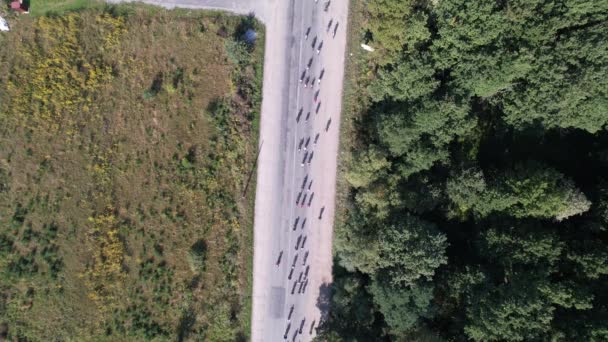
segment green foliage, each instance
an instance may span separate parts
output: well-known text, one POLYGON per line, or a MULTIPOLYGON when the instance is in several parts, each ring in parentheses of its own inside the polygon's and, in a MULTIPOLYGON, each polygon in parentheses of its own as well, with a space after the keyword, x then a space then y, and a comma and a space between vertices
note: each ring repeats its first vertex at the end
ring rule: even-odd
POLYGON ((510 36, 518 19, 505 17, 505 13, 499 10, 500 5, 487 1, 468 2, 454 1, 440 2, 435 10, 438 21, 437 33, 442 37, 433 41, 432 50, 437 59, 438 68, 445 70, 449 70, 454 80, 454 86, 465 89, 474 95, 485 97, 490 97, 511 87, 513 82, 526 75, 530 67, 531 56, 527 53, 526 47, 510 49, 508 44, 513 44, 510 36))
POLYGON ((363 191, 358 192, 355 199, 362 212, 364 212, 371 217, 378 219, 385 219, 388 217, 391 208, 393 204, 398 204, 399 200, 396 193, 392 191, 391 185, 383 183, 375 183, 363 191))
POLYGON ((358 270, 369 275, 377 269, 377 264, 379 256, 380 244, 378 236, 378 230, 362 215, 356 211, 351 212, 352 217, 345 222, 345 226, 341 229, 337 229, 334 239, 334 245, 336 252, 340 257, 338 263, 347 270, 351 272, 358 270))
POLYGON ((596 241, 582 241, 578 242, 574 242, 572 247, 568 252, 566 259, 570 262, 574 264, 574 270, 581 275, 590 279, 598 279, 602 276, 608 275, 608 251, 603 244, 596 241))
POLYGON ((207 256, 207 246, 204 240, 199 240, 193 244, 190 250, 189 256, 190 260, 190 265, 191 269, 195 272, 205 272, 205 263, 207 256))
POLYGON ((607 124, 605 112, 601 109, 608 106, 606 91, 608 84, 606 79, 598 76, 608 71, 607 66, 608 44, 601 38, 608 33, 608 28, 598 16, 604 16, 608 6, 602 0, 597 7, 571 3, 576 8, 573 12, 582 11, 575 16, 588 19, 570 25, 584 27, 581 31, 563 24, 561 24, 556 33, 561 37, 556 42, 554 37, 548 37, 546 45, 553 53, 547 56, 536 53, 533 66, 535 73, 516 86, 518 90, 505 94, 503 102, 507 121, 519 126, 539 121, 548 127, 574 127, 594 133, 601 130, 607 124))
POLYGON ((502 212, 517 218, 529 217, 540 218, 553 218, 559 221, 586 211, 590 208, 591 203, 581 191, 577 189, 573 182, 556 170, 536 163, 517 164, 513 170, 495 175, 488 186, 483 175, 478 171, 467 170, 449 181, 447 185, 447 194, 461 211, 471 210, 477 215, 484 217, 494 212, 502 212))
POLYGON ((225 304, 220 304, 211 310, 211 328, 207 332, 207 337, 209 341, 226 342, 231 342, 236 340, 236 334, 237 332, 232 323, 230 317, 230 308, 225 304))
POLYGON ((483 254, 490 258, 494 258, 500 263, 505 263, 505 266, 519 263, 524 264, 538 265, 541 267, 547 267, 543 265, 554 265, 559 259, 566 246, 564 242, 559 240, 559 236, 551 231, 545 230, 540 226, 536 225, 523 223, 521 227, 509 227, 501 229, 491 228, 484 232, 481 236, 483 254))
POLYGON ((536 274, 525 273, 514 274, 512 278, 499 285, 484 284, 472 298, 472 302, 467 311, 468 322, 464 329, 468 337, 476 341, 493 341, 497 340, 520 341, 539 338, 548 334, 551 329, 551 324, 555 317, 557 307, 583 309, 590 309, 593 296, 577 285, 565 283, 553 284, 545 274, 540 272, 536 274))
MULTIPOLYGON (((374 235, 368 234, 363 237, 361 232, 353 232, 347 236, 337 236, 336 247, 341 255, 340 264, 350 271, 356 269, 369 274, 386 274, 389 278, 388 282, 396 286, 411 286, 422 279, 430 280, 439 266, 447 262, 445 251, 447 247, 446 237, 437 231, 435 226, 416 217, 407 215, 395 219, 395 222, 387 226, 382 226, 377 229, 374 235)), ((358 222, 364 227, 364 223, 358 222)))
POLYGON ((470 211, 475 207, 481 204, 485 204, 482 197, 487 191, 487 184, 483 174, 480 170, 468 169, 461 172, 457 175, 449 179, 446 185, 446 194, 456 206, 458 211, 465 213, 470 211))
POLYGON ((476 126, 475 119, 468 114, 468 106, 447 99, 447 101, 427 102, 396 108, 394 112, 383 113, 379 115, 377 126, 378 137, 381 143, 390 153, 393 157, 398 158, 399 164, 398 168, 402 177, 406 178, 415 173, 429 169, 438 162, 448 163, 449 157, 448 148, 450 143, 459 136, 467 135, 476 126))
POLYGON ((355 158, 349 171, 346 177, 348 181, 354 188, 367 187, 376 180, 381 178, 386 177, 386 171, 391 165, 382 152, 377 149, 371 148, 355 156, 355 158))
POLYGON ((476 297, 467 310, 468 325, 463 330, 469 338, 475 341, 498 341, 502 340, 515 341, 521 341, 539 338, 549 331, 555 309, 542 293, 525 279, 514 279, 513 283, 503 284, 496 287, 489 286, 483 289, 476 297))
POLYGON ((389 67, 380 69, 376 79, 372 83, 369 88, 369 95, 373 101, 379 102, 385 99, 391 99, 397 101, 412 101, 432 94, 441 83, 433 77, 435 72, 434 68, 429 61, 429 55, 412 56, 407 54, 404 59, 397 62, 389 67))
POLYGON ((371 19, 367 23, 366 28, 371 34, 373 41, 381 45, 383 58, 380 63, 385 63, 389 61, 391 57, 398 55, 403 47, 407 40, 407 31, 403 29, 403 23, 411 15, 413 1, 409 0, 371 0, 367 5, 367 9, 371 19))
POLYGON ((337 267, 336 271, 342 274, 332 285, 332 305, 326 323, 321 325, 319 333, 321 341, 336 339, 337 341, 341 337, 346 340, 368 340, 373 339, 381 333, 377 330, 376 318, 374 315, 374 304, 367 290, 367 285, 368 281, 356 276, 351 276, 345 273, 341 267, 337 267), (333 335, 328 332, 332 331, 326 329, 328 325, 331 325, 333 330, 339 331, 339 334, 333 335))
POLYGON ((404 111, 382 114, 378 122, 378 135, 381 141, 388 149, 393 156, 400 156, 407 155, 425 147, 432 149, 438 149, 445 148, 456 136, 466 134, 474 127, 474 123, 467 113, 468 109, 467 105, 460 105, 452 101, 442 101, 426 105, 410 106, 404 111))
POLYGON ((430 312, 430 303, 433 297, 433 286, 426 283, 417 284, 413 286, 403 288, 395 287, 380 280, 374 279, 369 287, 369 291, 373 296, 375 304, 379 306, 379 312, 383 314, 385 320, 389 327, 392 334, 399 335, 408 332, 417 322, 420 317, 427 316, 430 312))
POLYGON ((377 269, 375 273, 388 275, 389 283, 395 286, 413 286, 421 280, 431 281, 437 267, 447 263, 445 252, 448 244, 446 236, 440 233, 432 223, 426 222, 414 216, 407 215, 399 218, 399 222, 388 227, 383 227, 380 233, 379 259, 377 263, 377 269))
POLYGON ((608 138, 608 84, 605 76, 608 72, 608 1, 570 0, 557 1, 533 0, 494 1, 439 0, 351 0, 352 47, 347 72, 341 159, 345 161, 333 244, 336 257, 332 306, 336 308, 320 335, 332 340, 363 341, 414 341, 429 337, 454 341, 603 341, 608 337, 607 254, 608 197, 606 189, 608 138), (357 46, 361 40, 376 50, 363 52, 357 46))
POLYGON ((225 46, 227 55, 231 62, 238 65, 247 63, 247 59, 249 58, 249 53, 246 45, 242 42, 231 39, 227 39, 225 42, 225 46))
POLYGON ((606 108, 606 80, 598 76, 606 71, 608 45, 600 37, 605 36, 608 27, 601 22, 608 8, 605 1, 594 2, 569 0, 560 5, 547 4, 540 0, 532 1, 519 0, 507 3, 496 3, 489 1, 464 2, 460 1, 440 1, 436 9, 439 39, 434 41, 432 49, 436 54, 439 67, 450 72, 454 79, 454 85, 482 97, 497 97, 491 102, 504 106, 505 121, 519 127, 538 122, 548 127, 574 127, 593 132, 600 130, 607 122, 600 108, 606 108))
POLYGON ((474 292, 475 288, 484 283, 488 280, 488 275, 479 269, 466 266, 461 270, 454 270, 448 274, 448 278, 444 284, 448 285, 445 294, 453 300, 455 304, 462 307, 466 304, 465 302, 470 294, 474 292))
POLYGON ((333 295, 333 297, 338 309, 349 310, 350 319, 347 323, 353 328, 359 325, 370 326, 373 322, 373 318, 370 300, 365 294, 365 289, 360 278, 341 278, 340 281, 333 286, 336 291, 333 295))

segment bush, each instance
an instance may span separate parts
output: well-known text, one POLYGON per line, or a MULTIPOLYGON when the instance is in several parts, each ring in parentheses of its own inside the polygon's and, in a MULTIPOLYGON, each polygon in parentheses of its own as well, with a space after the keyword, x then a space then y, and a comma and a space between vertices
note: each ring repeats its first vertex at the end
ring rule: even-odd
POLYGON ((205 271, 205 265, 207 254, 207 243, 203 240, 197 240, 191 247, 189 254, 189 260, 192 271, 202 273, 205 271))

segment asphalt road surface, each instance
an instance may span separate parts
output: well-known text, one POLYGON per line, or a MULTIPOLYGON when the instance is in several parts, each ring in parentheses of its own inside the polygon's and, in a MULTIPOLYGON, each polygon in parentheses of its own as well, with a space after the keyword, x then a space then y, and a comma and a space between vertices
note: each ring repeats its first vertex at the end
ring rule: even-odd
MULTIPOLYGON (((186 0, 146 0, 142 2, 170 8, 176 7, 226 10, 241 14, 254 13, 266 26, 266 38, 260 136, 261 148, 258 163, 254 226, 254 245, 252 329, 252 341, 310 341, 316 333, 316 328, 327 312, 327 297, 332 279, 332 237, 334 214, 337 159, 348 10, 348 0, 186 0)), ((123 0, 107 0, 118 3, 123 0)))

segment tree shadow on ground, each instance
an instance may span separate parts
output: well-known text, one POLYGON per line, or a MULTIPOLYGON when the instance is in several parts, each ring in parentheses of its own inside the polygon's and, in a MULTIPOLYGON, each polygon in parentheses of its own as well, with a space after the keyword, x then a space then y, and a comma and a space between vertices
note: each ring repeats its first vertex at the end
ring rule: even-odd
POLYGON ((317 302, 316 306, 320 309, 321 315, 318 325, 320 325, 328 320, 332 294, 332 283, 323 283, 319 288, 319 297, 317 298, 317 302))

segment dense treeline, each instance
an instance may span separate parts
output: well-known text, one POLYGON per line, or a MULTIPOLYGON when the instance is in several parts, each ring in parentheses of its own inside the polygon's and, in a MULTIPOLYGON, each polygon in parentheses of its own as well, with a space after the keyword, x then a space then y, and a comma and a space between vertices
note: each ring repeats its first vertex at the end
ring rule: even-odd
POLYGON ((374 71, 359 70, 358 91, 368 94, 362 101, 366 109, 355 124, 357 139, 347 159, 348 198, 338 219, 335 242, 336 265, 332 309, 321 335, 324 340, 385 340, 514 341, 545 340, 568 341, 608 341, 608 137, 608 39, 608 0, 479 0, 371 0, 364 3, 365 17, 361 35, 376 51, 363 57, 363 66, 374 71))

